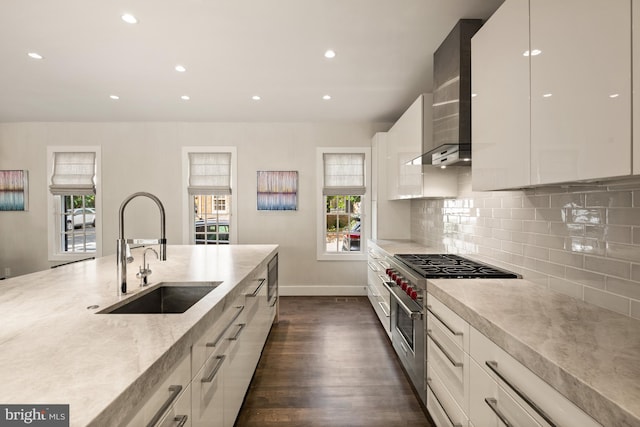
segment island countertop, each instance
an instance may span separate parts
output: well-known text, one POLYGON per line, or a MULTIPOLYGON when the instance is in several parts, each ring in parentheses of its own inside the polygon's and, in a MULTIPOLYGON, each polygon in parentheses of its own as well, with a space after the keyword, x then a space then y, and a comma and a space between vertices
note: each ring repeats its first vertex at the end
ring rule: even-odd
POLYGON ((149 287, 159 282, 184 281, 220 281, 220 285, 183 314, 97 314, 101 310, 133 295, 140 290, 135 275, 142 256, 141 249, 132 251, 136 259, 129 267, 128 278, 129 294, 121 297, 117 295, 116 264, 115 256, 109 256, 17 277, 0 282, 0 312, 3 316, 0 331, 0 404, 70 404, 70 426, 113 425, 144 398, 145 389, 151 387, 169 367, 190 351, 190 345, 210 326, 213 316, 205 316, 214 309, 223 308, 235 298, 234 288, 251 274, 264 268, 271 257, 277 253, 277 245, 193 245, 189 246, 168 246, 166 262, 150 260, 152 274, 149 278, 149 287))

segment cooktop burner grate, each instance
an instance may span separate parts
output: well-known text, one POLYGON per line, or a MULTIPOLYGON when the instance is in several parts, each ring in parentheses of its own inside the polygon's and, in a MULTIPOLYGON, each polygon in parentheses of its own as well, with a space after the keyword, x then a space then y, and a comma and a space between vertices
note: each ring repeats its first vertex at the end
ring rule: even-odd
POLYGON ((403 263, 421 276, 427 278, 520 278, 517 274, 488 265, 467 259, 458 255, 444 254, 396 254, 394 257, 403 263))

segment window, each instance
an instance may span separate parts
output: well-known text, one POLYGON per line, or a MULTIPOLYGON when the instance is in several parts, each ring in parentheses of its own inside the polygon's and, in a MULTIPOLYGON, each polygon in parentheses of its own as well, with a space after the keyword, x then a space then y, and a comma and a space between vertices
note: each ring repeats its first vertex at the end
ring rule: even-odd
POLYGON ((366 186, 368 149, 332 149, 318 149, 319 173, 322 212, 319 223, 318 259, 364 259, 365 247, 368 225, 366 220, 368 211, 366 201, 367 191, 366 186))
POLYGON ((100 147, 48 147, 48 175, 50 179, 49 191, 48 218, 49 259, 53 261, 69 261, 101 255, 100 201, 98 187, 100 156, 100 147))
POLYGON ((227 244, 236 242, 236 234, 233 210, 235 203, 231 185, 235 182, 234 175, 235 147, 184 147, 183 151, 188 205, 185 239, 185 243, 194 244, 227 244))

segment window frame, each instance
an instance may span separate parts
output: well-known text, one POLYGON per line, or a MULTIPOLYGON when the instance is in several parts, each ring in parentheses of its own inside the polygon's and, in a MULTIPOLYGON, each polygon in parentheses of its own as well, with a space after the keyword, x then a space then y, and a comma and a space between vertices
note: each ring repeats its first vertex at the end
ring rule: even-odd
POLYGON ((195 224, 193 212, 194 199, 195 195, 190 195, 188 191, 189 183, 189 153, 231 153, 231 193, 230 200, 231 208, 229 213, 230 217, 229 225, 230 229, 229 238, 229 244, 235 244, 238 242, 237 219, 237 148, 234 146, 182 146, 182 198, 183 202, 182 217, 182 244, 195 245, 195 224))
MULTIPOLYGON (((316 223, 316 259, 319 261, 358 261, 367 259, 367 240, 371 234, 371 190, 370 186, 371 178, 371 151, 370 147, 317 147, 316 152, 316 210, 317 214, 316 223), (323 193, 324 179, 324 162, 323 158, 325 153, 343 153, 364 154, 364 170, 365 192, 361 197, 361 201, 362 211, 360 217, 361 228, 360 233, 360 250, 356 252, 326 252, 326 231, 325 227, 326 213, 326 197, 323 193)), ((343 196, 350 196, 348 194, 340 195, 343 196)))
POLYGON ((47 172, 46 176, 47 212, 48 260, 56 262, 60 261, 69 262, 95 257, 97 258, 102 256, 102 225, 103 221, 102 214, 101 160, 101 146, 47 146, 47 172), (53 172, 54 160, 54 152, 91 152, 95 153, 95 186, 96 190, 95 197, 95 229, 96 248, 95 252, 66 252, 61 249, 62 247, 61 234, 62 236, 61 224, 58 220, 61 214, 60 209, 62 196, 58 195, 53 195, 49 189, 53 172))

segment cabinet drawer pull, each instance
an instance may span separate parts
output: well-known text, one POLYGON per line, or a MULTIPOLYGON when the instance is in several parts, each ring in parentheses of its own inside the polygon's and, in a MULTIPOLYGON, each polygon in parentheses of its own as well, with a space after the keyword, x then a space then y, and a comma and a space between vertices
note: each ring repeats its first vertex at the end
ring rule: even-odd
POLYGON ((220 355, 216 356, 217 361, 216 364, 209 375, 205 378, 202 378, 201 382, 205 383, 209 383, 212 382, 222 365, 226 357, 226 355, 220 355))
POLYGON ((257 280, 261 282, 260 283, 253 293, 245 295, 248 297, 256 297, 260 290, 263 286, 266 281, 265 277, 257 280))
POLYGON ((238 307, 234 307, 239 310, 238 311, 233 317, 231 320, 223 330, 216 338, 213 342, 207 343, 206 342, 206 347, 216 347, 228 330, 234 323, 236 319, 240 316, 245 307, 243 306, 236 306, 238 307))
POLYGON ((493 372, 530 407, 552 427, 556 427, 557 425, 547 413, 542 409, 534 402, 519 388, 507 380, 503 373, 498 370, 498 363, 495 361, 486 361, 485 363, 488 368, 493 372))
POLYGON ((451 326, 446 323, 441 317, 434 312, 431 305, 427 305, 427 310, 439 321, 454 335, 459 336, 463 336, 463 332, 454 330, 451 326))
POLYGON ((372 296, 376 298, 380 297, 380 295, 375 292, 375 288, 371 285, 367 284, 367 288, 369 292, 370 292, 372 296))
POLYGON ((506 417, 500 410, 497 405, 497 399, 488 397, 484 399, 485 402, 489 407, 506 427, 512 427, 514 426, 506 417))
POLYGON ((368 265, 369 269, 373 271, 373 272, 377 272, 381 271, 371 262, 368 262, 368 265))
POLYGON ((157 424, 174 402, 181 392, 183 388, 181 385, 172 385, 168 387, 168 391, 171 393, 168 399, 167 399, 156 413, 152 419, 147 425, 147 427, 155 427, 157 424))
POLYGON ((188 416, 186 415, 179 415, 174 418, 174 421, 178 422, 177 426, 175 427, 183 427, 186 423, 188 419, 188 416))
POLYGON ((385 308, 386 303, 380 302, 378 302, 382 310, 386 317, 390 317, 389 310, 385 308))
POLYGON ((437 347, 445 356, 454 367, 462 367, 464 366, 463 362, 459 362, 454 359, 437 340, 433 337, 432 332, 432 330, 428 329, 427 331, 427 335, 431 340, 437 347))
POLYGON ((269 307, 271 308, 275 306, 278 300, 278 298, 274 298, 272 303, 271 303, 269 307))
POLYGON ((430 379, 432 378, 427 378, 427 385, 428 389, 430 389, 432 395, 436 401, 439 407, 440 407, 450 423, 453 427, 462 427, 462 423, 455 423, 451 418, 442 404, 438 398, 431 385, 432 380, 430 379))
POLYGON ((246 325, 245 323, 241 323, 237 325, 239 327, 235 334, 231 337, 228 339, 231 341, 236 341, 246 325))

